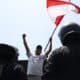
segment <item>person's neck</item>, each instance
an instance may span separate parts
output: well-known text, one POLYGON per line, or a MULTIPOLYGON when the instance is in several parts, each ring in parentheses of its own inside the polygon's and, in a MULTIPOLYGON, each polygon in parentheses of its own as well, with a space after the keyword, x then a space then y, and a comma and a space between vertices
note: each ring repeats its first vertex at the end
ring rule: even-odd
POLYGON ((35 54, 36 56, 40 56, 41 55, 35 54))

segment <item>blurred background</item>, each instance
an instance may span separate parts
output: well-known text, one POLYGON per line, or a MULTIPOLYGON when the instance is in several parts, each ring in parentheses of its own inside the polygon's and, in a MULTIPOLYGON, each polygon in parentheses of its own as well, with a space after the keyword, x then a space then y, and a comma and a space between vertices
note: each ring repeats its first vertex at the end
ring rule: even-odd
MULTIPOLYGON (((43 47, 43 55, 44 53, 44 49, 48 41, 51 34, 55 27, 54 23, 52 22, 48 14, 46 6, 46 0, 0 0, 0 43, 6 43, 14 46, 18 48, 19 50, 19 60, 25 60, 27 59, 26 55, 25 50, 22 39, 22 35, 24 32, 27 36, 26 39, 30 48, 32 53, 35 51, 35 48, 37 44, 41 44, 43 47)), ((61 27, 66 24, 71 22, 75 22, 80 24, 80 14, 75 14, 74 12, 70 12, 70 13, 66 15, 58 27, 58 28, 55 33, 53 37, 53 51, 56 47, 57 48, 61 46, 61 43, 58 37, 58 33, 61 27)), ((76 3, 74 4, 80 5, 80 0, 71 0, 71 2, 76 3)))

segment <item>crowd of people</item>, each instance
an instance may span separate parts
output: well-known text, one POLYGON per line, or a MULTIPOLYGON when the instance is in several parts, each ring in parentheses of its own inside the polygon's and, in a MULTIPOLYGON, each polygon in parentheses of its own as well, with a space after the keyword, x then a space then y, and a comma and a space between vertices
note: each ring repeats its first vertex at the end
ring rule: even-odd
POLYGON ((0 44, 0 80, 80 80, 80 25, 76 23, 71 23, 62 27, 59 33, 59 37, 61 41, 62 45, 63 46, 59 48, 54 50, 53 52, 52 49, 52 37, 50 37, 49 44, 49 49, 43 54, 45 55, 40 54, 42 53, 42 47, 41 45, 37 45, 35 50, 34 55, 32 54, 27 42, 26 38, 26 34, 22 34, 22 38, 26 53, 26 55, 28 58, 28 62, 27 73, 25 73, 24 69, 21 65, 17 63, 19 54, 18 53, 18 49, 10 45, 6 44, 0 44))

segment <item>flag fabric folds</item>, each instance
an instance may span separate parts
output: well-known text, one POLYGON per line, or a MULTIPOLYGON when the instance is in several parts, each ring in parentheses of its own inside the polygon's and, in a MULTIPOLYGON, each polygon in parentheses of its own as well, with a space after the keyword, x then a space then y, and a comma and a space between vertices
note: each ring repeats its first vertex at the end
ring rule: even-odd
POLYGON ((47 0, 47 7, 49 15, 54 23, 55 23, 56 27, 58 26, 65 15, 71 11, 73 11, 77 13, 80 13, 80 7, 73 3, 68 0, 47 0))

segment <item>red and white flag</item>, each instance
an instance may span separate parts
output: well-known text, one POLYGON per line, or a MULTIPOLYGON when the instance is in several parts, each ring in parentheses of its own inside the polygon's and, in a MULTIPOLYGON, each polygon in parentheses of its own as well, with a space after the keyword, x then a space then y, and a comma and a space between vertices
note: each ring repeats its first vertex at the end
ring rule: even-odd
POLYGON ((74 4, 68 0, 47 0, 47 7, 49 15, 53 21, 56 25, 57 26, 58 26, 65 15, 71 11, 73 11, 77 13, 80 13, 80 7, 74 4))

